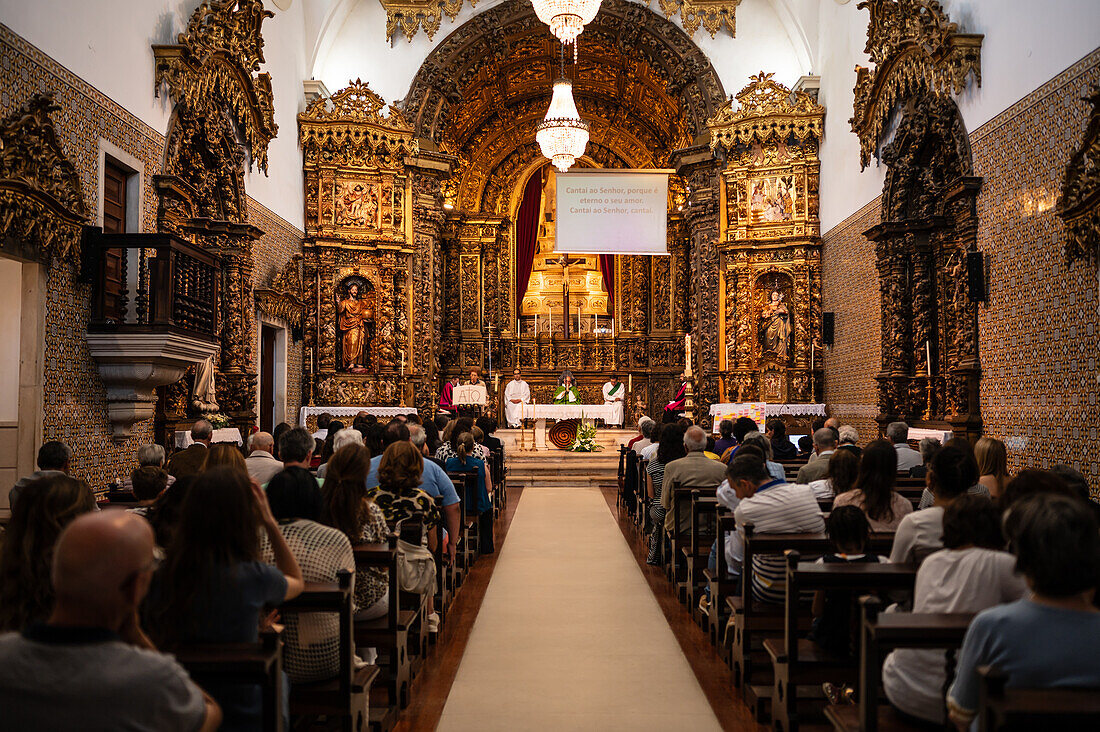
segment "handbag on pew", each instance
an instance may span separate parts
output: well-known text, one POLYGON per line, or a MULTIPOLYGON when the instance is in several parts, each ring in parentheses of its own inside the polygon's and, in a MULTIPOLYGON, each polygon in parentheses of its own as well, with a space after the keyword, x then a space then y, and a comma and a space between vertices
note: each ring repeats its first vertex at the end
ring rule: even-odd
POLYGON ((402 591, 417 594, 423 594, 429 591, 434 591, 436 579, 436 567, 434 558, 428 548, 422 545, 418 545, 399 539, 397 543, 397 562, 398 582, 402 591))

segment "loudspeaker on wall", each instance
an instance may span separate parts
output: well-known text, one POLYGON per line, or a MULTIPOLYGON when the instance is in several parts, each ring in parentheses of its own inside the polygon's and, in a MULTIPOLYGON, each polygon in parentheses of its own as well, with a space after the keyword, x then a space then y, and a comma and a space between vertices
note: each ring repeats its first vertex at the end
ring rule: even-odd
POLYGON ((835 326, 835 312, 822 312, 822 339, 825 346, 830 347, 834 344, 835 326))
POLYGON ((984 256, 981 251, 967 251, 966 257, 968 288, 969 301, 974 302, 987 302, 984 256))

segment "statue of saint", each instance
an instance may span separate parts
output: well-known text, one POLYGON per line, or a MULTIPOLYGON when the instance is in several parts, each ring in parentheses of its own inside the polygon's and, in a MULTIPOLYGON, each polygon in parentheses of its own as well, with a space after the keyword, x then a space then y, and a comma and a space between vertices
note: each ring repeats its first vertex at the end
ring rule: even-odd
POLYGON ((346 297, 337 304, 338 325, 341 334, 342 352, 342 364, 345 370, 352 371, 365 370, 368 359, 364 353, 367 337, 367 324, 373 322, 373 308, 369 299, 361 296, 359 283, 353 281, 346 286, 346 297))
POLYGON ((777 291, 772 291, 770 297, 761 314, 762 347, 765 352, 770 351, 775 353, 779 360, 785 362, 788 357, 788 344, 791 331, 790 314, 783 302, 783 295, 777 291))
POLYGON ((215 369, 213 356, 209 356, 203 361, 195 364, 195 375, 192 396, 192 408, 203 414, 218 413, 219 405, 216 400, 215 369))

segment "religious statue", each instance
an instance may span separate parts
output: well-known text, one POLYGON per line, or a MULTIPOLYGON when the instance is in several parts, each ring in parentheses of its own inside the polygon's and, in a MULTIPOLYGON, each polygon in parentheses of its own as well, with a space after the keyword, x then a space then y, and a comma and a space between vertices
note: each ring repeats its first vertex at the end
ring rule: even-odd
POLYGON ((338 325, 341 336, 342 354, 342 365, 345 370, 355 373, 365 372, 370 355, 364 353, 368 339, 368 325, 373 323, 374 312, 369 298, 362 296, 360 283, 352 280, 346 287, 346 297, 342 300, 337 300, 338 325))
POLYGON ((553 403, 558 404, 571 404, 580 402, 580 398, 574 384, 571 372, 567 370, 563 372, 559 380, 559 384, 554 394, 553 403))
POLYGON ((788 344, 791 331, 790 314, 788 309, 783 302, 784 297, 779 291, 772 291, 770 297, 761 314, 761 344, 765 352, 773 352, 782 363, 788 359, 788 344))
POLYGON ((204 414, 216 413, 220 410, 216 398, 215 371, 213 356, 208 356, 205 360, 196 364, 195 369, 194 387, 192 393, 192 407, 198 412, 204 414))

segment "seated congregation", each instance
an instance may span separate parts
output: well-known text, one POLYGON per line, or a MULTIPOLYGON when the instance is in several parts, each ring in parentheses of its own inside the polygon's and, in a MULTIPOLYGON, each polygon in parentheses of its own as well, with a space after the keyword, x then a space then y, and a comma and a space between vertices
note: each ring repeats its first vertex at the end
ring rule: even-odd
POLYGON ((862 444, 857 430, 832 418, 815 421, 810 443, 796 450, 781 419, 769 419, 764 432, 748 417, 719 423, 717 440, 687 418, 661 424, 642 419, 638 435, 620 448, 618 506, 621 521, 680 602, 729 667, 733 683, 755 721, 785 732, 809 726, 846 730, 1093 728, 1100 718, 1100 597, 1100 510, 1083 475, 1066 465, 1008 473, 1005 444, 989 435, 977 441, 922 439, 913 450, 905 422, 888 424, 883 437, 862 444))
POLYGON ((198 730, 305 729, 318 722, 347 729, 392 729, 411 700, 413 679, 429 666, 447 613, 480 555, 492 553, 495 523, 506 503, 503 447, 487 447, 495 424, 461 419, 423 423, 415 413, 382 424, 363 412, 348 426, 327 417, 319 433, 287 425, 250 435, 246 453, 234 444, 212 444, 212 425, 201 419, 191 429, 193 444, 167 458, 161 445, 142 446, 133 473, 98 504, 89 485, 70 472, 71 449, 62 442, 46 442, 38 453, 38 471, 18 482, 0 553, 0 729, 99 729, 198 730))

